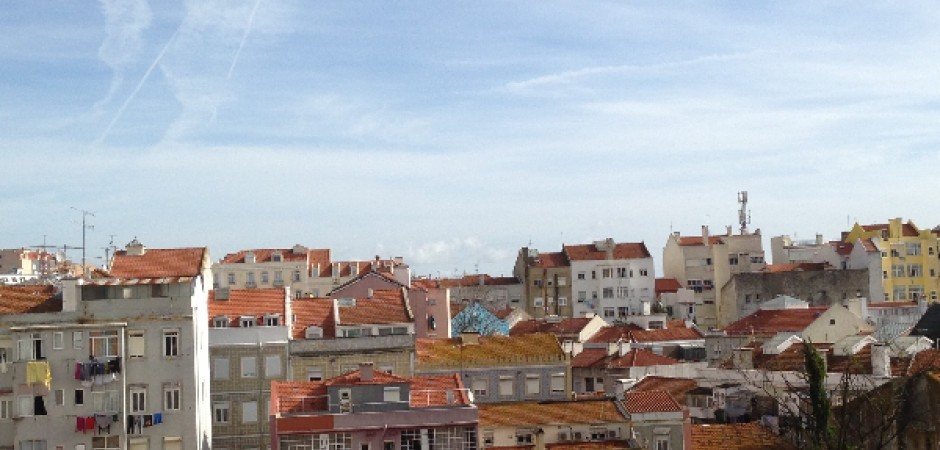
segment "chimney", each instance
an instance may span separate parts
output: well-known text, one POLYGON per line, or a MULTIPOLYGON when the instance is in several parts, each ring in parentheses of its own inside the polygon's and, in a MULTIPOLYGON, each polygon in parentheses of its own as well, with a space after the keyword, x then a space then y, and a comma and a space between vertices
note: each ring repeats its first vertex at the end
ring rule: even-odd
POLYGON ((735 369, 739 369, 746 370, 754 368, 753 359, 753 349, 749 348, 738 348, 733 350, 733 365, 735 369))
POLYGON ((145 246, 139 242, 135 237, 133 240, 126 245, 126 254, 129 256, 143 256, 145 253, 145 246))
POLYGON ((474 332, 461 332, 460 335, 461 345, 472 345, 479 344, 480 333, 474 332))
POLYGON ((63 312, 70 312, 77 311, 79 302, 81 301, 81 290, 85 280, 73 278, 62 279, 61 291, 63 300, 62 309, 63 312))
POLYGON ((889 347, 883 343, 874 343, 871 348, 872 368, 872 375, 875 377, 890 377, 891 373, 890 356, 888 351, 889 347))
POLYGON ((371 362, 363 362, 359 363, 360 381, 372 381, 374 374, 374 364, 371 362))
POLYGON ((822 245, 823 243, 823 236, 821 233, 817 233, 816 235, 816 239, 815 241, 816 245, 822 245))
POLYGON ((372 299, 374 296, 374 292, 373 288, 368 288, 367 291, 367 298, 372 299))
POLYGON ((708 246, 709 244, 709 230, 707 225, 703 225, 701 228, 702 233, 703 245, 708 246))
POLYGON ((395 266, 393 270, 394 277, 397 282, 407 287, 411 288, 411 271, 409 265, 402 263, 395 266))
POLYGON ((732 234, 732 227, 731 225, 727 225, 726 228, 726 234, 727 236, 731 236, 732 234))

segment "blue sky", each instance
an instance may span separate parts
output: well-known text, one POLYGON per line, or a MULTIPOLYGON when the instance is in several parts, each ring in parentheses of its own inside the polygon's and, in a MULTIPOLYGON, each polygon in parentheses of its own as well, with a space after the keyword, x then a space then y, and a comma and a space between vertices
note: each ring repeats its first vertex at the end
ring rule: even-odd
POLYGON ((736 191, 749 190, 752 225, 768 237, 784 233, 807 239, 819 232, 834 240, 849 222, 884 222, 891 217, 912 218, 920 227, 940 225, 940 177, 940 11, 932 1, 897 4, 782 2, 757 4, 734 2, 310 2, 273 0, 160 2, 110 0, 98 2, 6 2, 0 20, 0 214, 0 247, 81 243, 80 215, 71 206, 95 212, 87 253, 100 257, 112 233, 118 246, 136 237, 151 247, 209 246, 214 258, 242 248, 308 246, 330 248, 338 259, 404 256, 420 274, 484 271, 509 274, 517 249, 528 244, 545 251, 608 237, 621 241, 645 241, 657 260, 670 229, 693 235, 706 223, 714 232, 736 222, 736 191))

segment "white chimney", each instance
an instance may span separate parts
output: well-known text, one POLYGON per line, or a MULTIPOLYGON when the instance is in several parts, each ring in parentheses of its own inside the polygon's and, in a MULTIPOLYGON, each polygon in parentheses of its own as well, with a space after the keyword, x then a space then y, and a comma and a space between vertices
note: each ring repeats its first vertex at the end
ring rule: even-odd
POLYGON ((707 225, 703 225, 701 228, 703 241, 703 245, 708 246, 709 244, 709 229, 707 225))
POLYGON ((68 278, 62 280, 61 290, 63 302, 62 309, 63 312, 72 312, 77 311, 79 302, 81 301, 81 287, 84 283, 83 279, 68 278))
POLYGON ((875 377, 891 377, 891 370, 889 350, 889 346, 882 343, 877 343, 872 345, 871 349, 872 367, 872 375, 875 377))
POLYGON ((133 240, 126 245, 126 254, 130 256, 143 256, 145 253, 145 246, 139 242, 135 237, 133 240))
POLYGON ((393 270, 394 277, 396 281, 403 285, 407 287, 411 287, 411 271, 409 265, 402 263, 395 266, 393 270))

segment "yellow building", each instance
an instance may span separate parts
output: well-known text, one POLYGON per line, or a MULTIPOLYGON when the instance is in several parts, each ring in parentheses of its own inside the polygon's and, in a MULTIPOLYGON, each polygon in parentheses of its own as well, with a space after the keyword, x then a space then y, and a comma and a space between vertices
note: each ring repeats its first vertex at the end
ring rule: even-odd
POLYGON ((869 238, 881 250, 884 294, 886 301, 910 301, 925 297, 935 302, 938 298, 940 265, 938 258, 938 232, 930 229, 920 229, 911 221, 903 223, 901 218, 890 219, 888 224, 859 225, 857 222, 848 233, 843 233, 843 242, 855 242, 860 238, 869 238))

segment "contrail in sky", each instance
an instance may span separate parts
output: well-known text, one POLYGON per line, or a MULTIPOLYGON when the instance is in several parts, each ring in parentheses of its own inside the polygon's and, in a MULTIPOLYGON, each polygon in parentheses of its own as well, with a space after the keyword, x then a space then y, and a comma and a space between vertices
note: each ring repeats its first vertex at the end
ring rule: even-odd
POLYGON ((151 64, 135 88, 118 110, 115 116, 98 139, 94 143, 96 145, 101 144, 108 135, 113 127, 120 118, 127 107, 131 103, 164 55, 179 33, 182 27, 180 25, 151 64))
POLYGON ((239 56, 244 46, 252 27, 254 18, 257 10, 262 0, 256 0, 255 4, 249 16, 248 24, 243 35, 239 46, 235 54, 229 70, 227 75, 227 79, 230 79, 239 58, 239 56))

